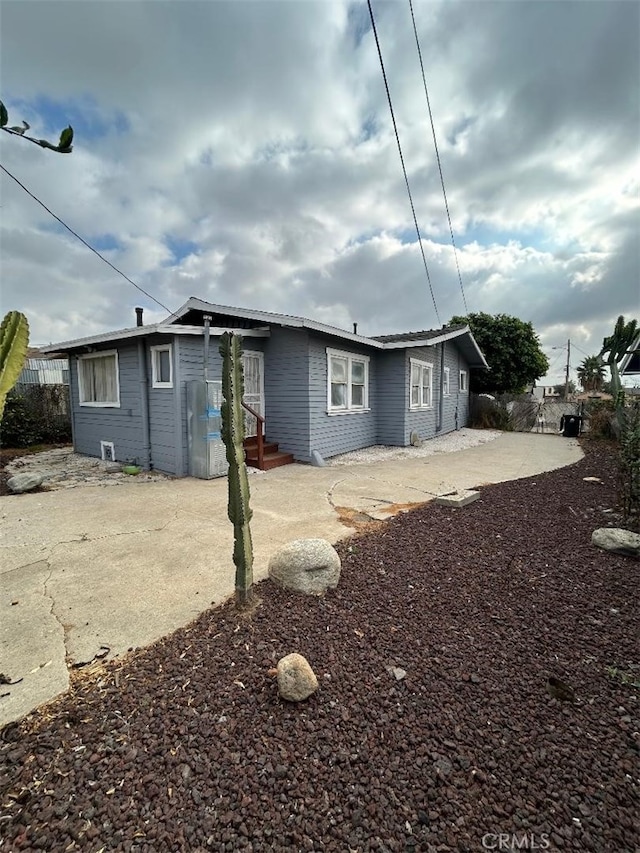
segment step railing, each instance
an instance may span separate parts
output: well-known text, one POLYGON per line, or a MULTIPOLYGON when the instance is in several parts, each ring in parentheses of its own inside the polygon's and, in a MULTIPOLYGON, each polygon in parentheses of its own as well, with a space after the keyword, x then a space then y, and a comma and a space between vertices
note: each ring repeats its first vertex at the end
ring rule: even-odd
POLYGON ((258 464, 259 469, 263 471, 264 449, 264 437, 263 426, 266 420, 259 413, 243 401, 242 402, 242 407, 250 414, 256 418, 256 434, 257 442, 258 464))

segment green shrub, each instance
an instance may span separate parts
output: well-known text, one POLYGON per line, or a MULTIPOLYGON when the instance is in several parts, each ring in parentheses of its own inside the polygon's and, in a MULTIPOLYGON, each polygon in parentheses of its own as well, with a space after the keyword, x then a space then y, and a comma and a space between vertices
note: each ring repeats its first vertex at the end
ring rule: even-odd
POLYGON ((612 401, 594 401, 587 404, 585 411, 588 419, 589 431, 589 436, 595 439, 614 440, 616 437, 614 426, 614 421, 615 413, 614 406, 612 401))
POLYGON ((470 402, 470 427, 480 429, 494 429, 506 431, 513 431, 514 427, 512 418, 506 407, 499 402, 488 398, 472 394, 470 402))
POLYGON ((28 447, 35 444, 56 444, 71 442, 71 424, 69 409, 68 387, 59 385, 35 386, 19 386, 10 391, 7 397, 4 413, 0 427, 0 447, 28 447))
POLYGON ((15 391, 10 391, 7 397, 2 422, 0 426, 0 446, 5 447, 26 447, 39 442, 40 428, 24 397, 15 391))
POLYGON ((637 404, 624 410, 619 410, 618 415, 621 422, 619 460, 619 493, 621 506, 626 524, 630 527, 638 529, 640 525, 640 406, 637 404))

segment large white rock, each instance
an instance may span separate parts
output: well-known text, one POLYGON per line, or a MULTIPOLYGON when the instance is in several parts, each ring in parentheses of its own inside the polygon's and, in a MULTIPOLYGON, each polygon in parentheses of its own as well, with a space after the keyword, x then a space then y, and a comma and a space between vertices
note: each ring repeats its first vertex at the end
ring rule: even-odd
POLYGON ((302 701, 314 693, 318 687, 317 677, 305 657, 296 653, 292 653, 280 659, 277 665, 277 679, 280 696, 287 701, 297 702, 302 701))
POLYGON ((27 473, 21 473, 13 476, 7 480, 7 487, 13 492, 18 494, 30 491, 38 487, 42 484, 44 478, 41 474, 27 473))
POLYGON ((341 568, 340 558, 331 544, 323 539, 300 539, 288 543, 273 554, 269 562, 268 573, 271 579, 285 588, 309 594, 323 594, 329 586, 333 588, 338 585, 341 568))
POLYGON ((640 557, 640 534, 620 528, 598 528, 592 534, 592 543, 597 546, 603 549, 627 556, 638 558, 640 557))

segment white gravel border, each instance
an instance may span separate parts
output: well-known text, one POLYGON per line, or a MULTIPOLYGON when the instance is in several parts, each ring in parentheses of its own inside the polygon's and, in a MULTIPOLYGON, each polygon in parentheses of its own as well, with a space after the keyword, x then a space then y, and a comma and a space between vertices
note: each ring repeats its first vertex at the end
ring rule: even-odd
POLYGON ((377 445, 344 454, 327 459, 327 465, 333 467, 364 464, 381 461, 401 459, 422 458, 441 453, 447 453, 459 451, 474 447, 497 439, 503 433, 493 430, 478 430, 467 428, 463 428, 425 441, 418 447, 401 447, 377 445))

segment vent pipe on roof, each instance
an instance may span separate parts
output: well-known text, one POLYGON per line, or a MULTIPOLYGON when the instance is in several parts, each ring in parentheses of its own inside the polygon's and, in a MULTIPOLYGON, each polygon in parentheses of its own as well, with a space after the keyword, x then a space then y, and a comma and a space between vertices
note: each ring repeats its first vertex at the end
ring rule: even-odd
POLYGON ((136 317, 136 326, 138 327, 142 327, 143 325, 143 308, 139 307, 135 307, 136 317))
POLYGON ((356 334, 357 334, 357 322, 354 322, 353 325, 353 333, 356 334))

